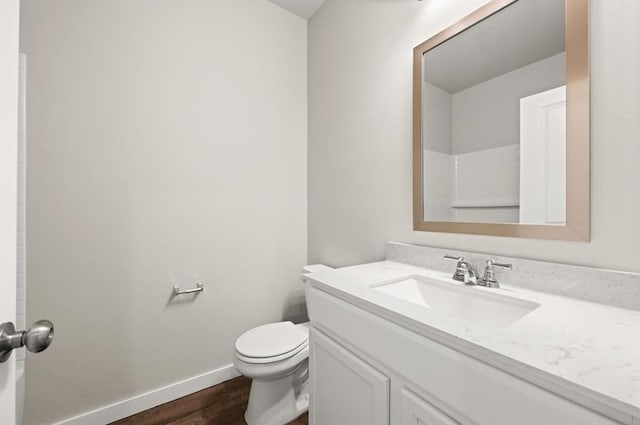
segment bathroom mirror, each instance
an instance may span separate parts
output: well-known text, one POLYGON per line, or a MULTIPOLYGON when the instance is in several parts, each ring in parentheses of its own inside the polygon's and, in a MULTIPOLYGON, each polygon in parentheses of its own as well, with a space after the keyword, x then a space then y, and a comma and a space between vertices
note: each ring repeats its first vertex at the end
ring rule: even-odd
POLYGON ((589 95, 588 0, 495 0, 414 48, 414 230, 567 240, 589 240, 589 95))

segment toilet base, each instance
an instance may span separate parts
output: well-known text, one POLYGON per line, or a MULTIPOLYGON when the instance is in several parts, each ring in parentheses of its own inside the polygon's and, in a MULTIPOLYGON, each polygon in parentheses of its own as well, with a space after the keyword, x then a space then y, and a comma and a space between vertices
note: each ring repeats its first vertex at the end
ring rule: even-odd
POLYGON ((292 373, 278 379, 270 380, 253 379, 252 381, 248 405, 245 415, 245 419, 248 425, 283 425, 293 420, 308 410, 309 403, 308 382, 308 358, 292 373))

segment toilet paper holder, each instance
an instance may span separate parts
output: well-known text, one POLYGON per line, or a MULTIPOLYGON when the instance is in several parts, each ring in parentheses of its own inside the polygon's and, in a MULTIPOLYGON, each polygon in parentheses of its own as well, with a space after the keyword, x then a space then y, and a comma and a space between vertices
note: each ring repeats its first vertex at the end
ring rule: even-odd
POLYGON ((178 285, 173 286, 173 296, 177 296, 181 295, 199 293, 204 291, 204 287, 203 282, 199 281, 201 282, 197 282, 197 287, 194 289, 184 290, 180 291, 180 286, 178 285))

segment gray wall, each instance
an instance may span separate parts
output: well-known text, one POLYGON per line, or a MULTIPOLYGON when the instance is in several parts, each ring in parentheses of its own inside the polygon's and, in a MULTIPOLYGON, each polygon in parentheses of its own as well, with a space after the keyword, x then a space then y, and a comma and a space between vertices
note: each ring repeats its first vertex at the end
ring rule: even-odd
POLYGON ((452 134, 453 130, 452 113, 452 106, 453 96, 444 90, 425 81, 423 84, 423 129, 422 133, 423 143, 423 148, 434 151, 446 154, 452 154, 453 145, 452 134))
POLYGON ((21 48, 28 56, 28 233, 29 321, 47 317, 56 324, 56 340, 46 353, 28 358, 26 424, 48 423, 230 364, 235 338, 248 328, 287 317, 300 318, 304 315, 299 273, 306 260, 306 170, 307 92, 306 21, 264 0, 161 0, 22 0, 21 48), (197 279, 204 280, 206 292, 195 300, 169 304, 169 295, 174 282, 193 288, 197 279))
POLYGON ((454 155, 516 144, 520 143, 520 99, 544 91, 564 85, 566 70, 566 54, 562 53, 518 69, 455 93, 452 97, 452 148, 454 155))
POLYGON ((640 56, 628 54, 630 46, 639 46, 638 21, 640 2, 633 0, 591 0, 591 55, 592 239, 591 243, 565 242, 421 232, 412 231, 412 176, 411 172, 412 102, 412 48, 484 3, 480 0, 451 1, 393 1, 329 0, 309 22, 309 260, 337 266, 380 260, 384 255, 384 241, 393 240, 444 247, 452 250, 462 249, 640 272, 640 192, 629 187, 629 182, 640 182, 640 119, 640 56))

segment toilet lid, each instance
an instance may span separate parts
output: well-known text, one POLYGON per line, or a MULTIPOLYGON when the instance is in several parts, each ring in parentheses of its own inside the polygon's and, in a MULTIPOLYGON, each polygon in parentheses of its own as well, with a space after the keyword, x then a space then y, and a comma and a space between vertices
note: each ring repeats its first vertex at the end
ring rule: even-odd
POLYGON ((291 322, 280 322, 260 326, 250 330, 241 335, 237 340, 235 346, 237 352, 246 357, 261 358, 266 358, 278 356, 292 351, 308 341, 308 333, 303 330, 291 322))

